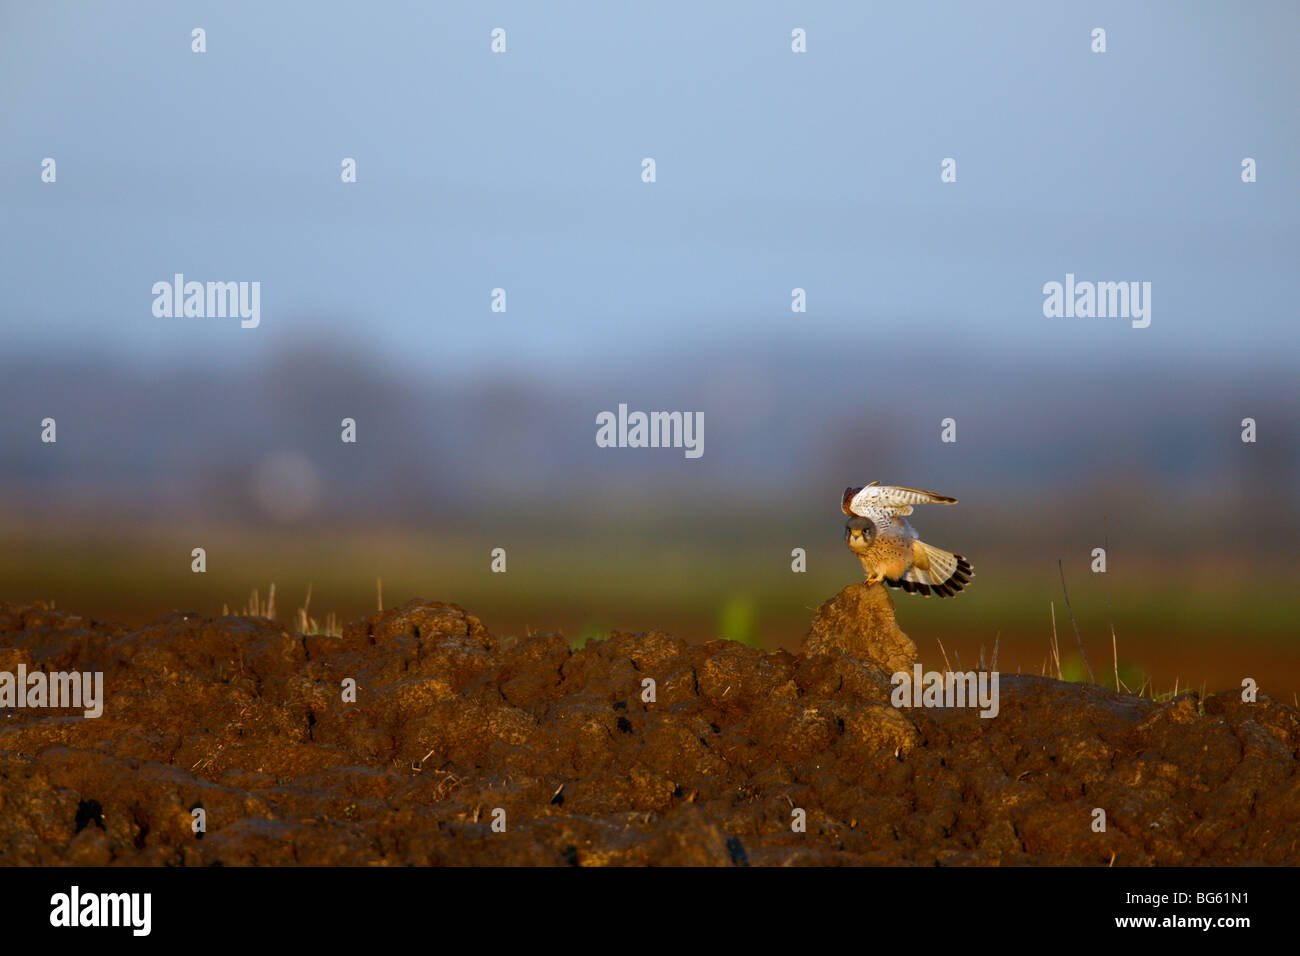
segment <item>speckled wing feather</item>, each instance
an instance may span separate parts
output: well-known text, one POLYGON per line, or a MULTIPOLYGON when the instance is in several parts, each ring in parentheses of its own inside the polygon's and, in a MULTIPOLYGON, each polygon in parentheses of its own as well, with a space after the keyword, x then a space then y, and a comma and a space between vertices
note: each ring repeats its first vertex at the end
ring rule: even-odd
POLYGON ((924 503, 955 504, 957 499, 929 491, 901 486, 883 486, 877 481, 859 489, 849 488, 845 491, 841 509, 847 514, 854 514, 874 520, 887 519, 897 515, 907 515, 912 513, 912 505, 924 503))

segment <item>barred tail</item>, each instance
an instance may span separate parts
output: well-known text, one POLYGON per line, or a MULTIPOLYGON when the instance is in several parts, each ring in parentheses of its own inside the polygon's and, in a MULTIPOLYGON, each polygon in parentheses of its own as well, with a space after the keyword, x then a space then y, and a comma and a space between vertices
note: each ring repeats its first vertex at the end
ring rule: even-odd
POLYGON ((900 579, 885 579, 885 583, 892 587, 923 595, 953 596, 967 585, 973 575, 972 566, 965 557, 933 547, 918 540, 913 542, 913 565, 900 579))

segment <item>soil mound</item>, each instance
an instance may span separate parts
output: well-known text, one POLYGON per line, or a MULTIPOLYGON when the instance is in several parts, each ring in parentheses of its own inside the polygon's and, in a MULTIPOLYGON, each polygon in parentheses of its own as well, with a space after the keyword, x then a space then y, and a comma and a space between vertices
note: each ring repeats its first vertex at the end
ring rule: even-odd
POLYGON ((803 652, 808 655, 840 651, 878 665, 890 673, 911 670, 918 658, 917 647, 897 625, 893 600, 884 587, 867 585, 861 581, 845 588, 833 598, 822 604, 816 612, 809 632, 804 639, 803 652))
POLYGON ((1283 864, 1300 860, 1300 714, 1266 697, 1248 705, 1236 694, 1179 697, 1165 704, 1034 676, 1001 675, 999 715, 985 720, 973 709, 899 709, 890 704, 890 672, 909 668, 917 649, 897 627, 884 589, 853 586, 819 608, 804 653, 768 652, 722 641, 696 646, 661 632, 619 634, 576 651, 559 634, 500 639, 455 605, 415 601, 348 626, 341 637, 295 634, 268 620, 172 613, 135 632, 35 606, 0 605, 0 671, 103 671, 103 716, 93 720, 71 710, 0 710, 0 861, 9 864, 717 864, 1283 864), (1105 810, 1106 832, 1094 832, 1095 809, 1105 810), (355 703, 342 699, 347 681, 356 681, 355 703), (199 808, 207 831, 192 831, 199 808))

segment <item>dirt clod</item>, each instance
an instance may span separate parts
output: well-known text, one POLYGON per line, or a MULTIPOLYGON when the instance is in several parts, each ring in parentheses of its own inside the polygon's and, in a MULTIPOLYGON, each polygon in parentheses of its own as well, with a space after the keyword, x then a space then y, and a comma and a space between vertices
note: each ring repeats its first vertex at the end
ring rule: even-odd
POLYGON ((803 645, 804 652, 810 655, 837 650, 880 666, 890 673, 910 671, 918 656, 916 646, 897 625, 894 604, 885 587, 861 582, 849 586, 819 607, 803 645))

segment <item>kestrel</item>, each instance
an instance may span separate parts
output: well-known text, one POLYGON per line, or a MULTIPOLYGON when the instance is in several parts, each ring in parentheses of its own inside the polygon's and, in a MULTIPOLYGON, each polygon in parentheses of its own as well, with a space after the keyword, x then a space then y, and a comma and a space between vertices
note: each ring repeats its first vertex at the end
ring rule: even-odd
POLYGON ((851 516, 845 527, 845 544, 861 561, 868 584, 884 583, 892 587, 923 595, 953 596, 967 585, 973 575, 972 567, 965 557, 932 546, 918 540, 918 534, 903 517, 912 513, 912 505, 921 503, 956 504, 956 499, 928 491, 898 486, 882 486, 878 481, 861 488, 846 488, 842 500, 842 511, 851 516))

